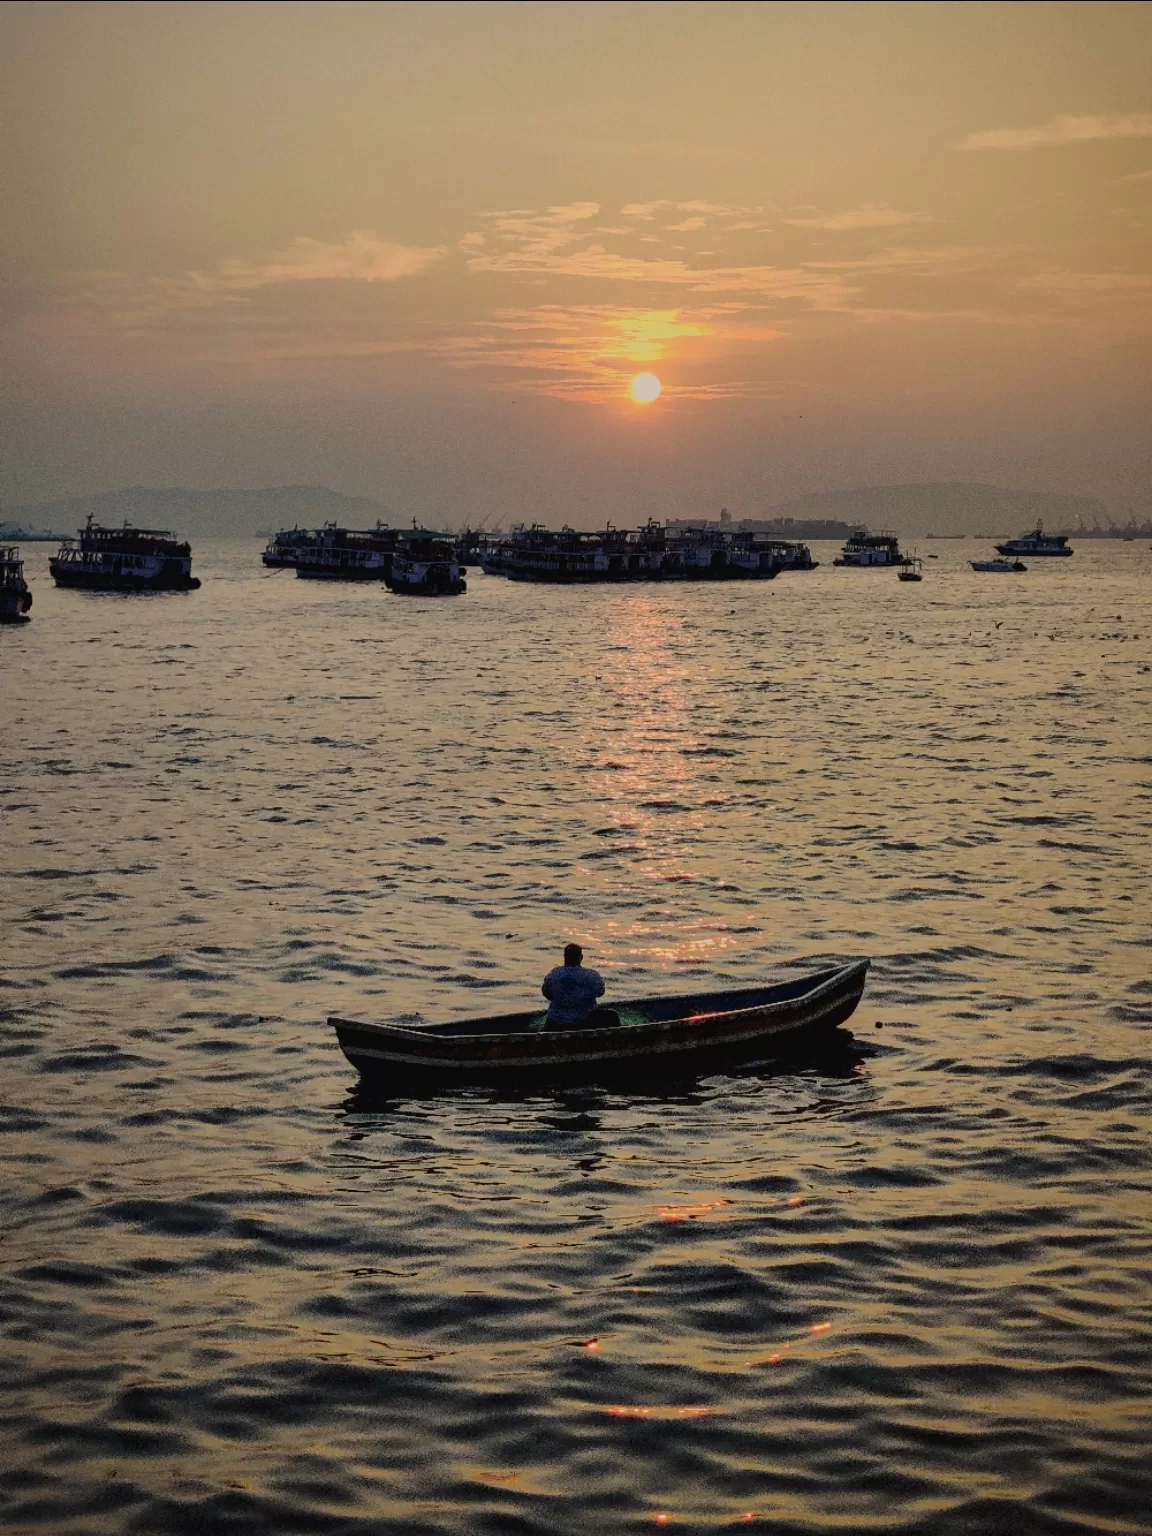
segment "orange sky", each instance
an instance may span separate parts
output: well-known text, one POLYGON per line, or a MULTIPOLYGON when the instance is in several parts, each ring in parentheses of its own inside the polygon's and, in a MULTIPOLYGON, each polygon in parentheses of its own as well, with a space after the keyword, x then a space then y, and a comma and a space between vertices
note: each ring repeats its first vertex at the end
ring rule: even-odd
POLYGON ((135 483, 234 486, 306 482, 377 496, 399 513, 448 520, 532 516, 588 522, 713 511, 723 502, 746 514, 804 491, 925 479, 966 479, 1101 495, 1116 512, 1149 509, 1149 332, 1152 319, 1152 8, 1143 4, 194 4, 38 4, 0 7, 4 426, 0 486, 9 504, 135 483), (627 386, 639 371, 660 376, 660 400, 637 406, 627 386))

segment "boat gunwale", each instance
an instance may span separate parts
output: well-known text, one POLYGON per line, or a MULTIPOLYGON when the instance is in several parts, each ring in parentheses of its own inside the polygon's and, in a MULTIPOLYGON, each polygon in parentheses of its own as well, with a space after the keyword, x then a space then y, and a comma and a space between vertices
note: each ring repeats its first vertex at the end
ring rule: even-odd
MULTIPOLYGON (((556 1044, 542 1060, 554 1060, 561 1043, 593 1047, 607 1038, 620 1042, 650 1043, 648 1049, 670 1030, 691 1026, 693 1031, 721 1019, 737 1024, 743 1019, 771 1022, 763 1017, 790 1009, 807 1008, 831 991, 848 991, 859 976, 861 995, 870 961, 864 957, 832 970, 814 973, 825 978, 799 995, 737 1009, 725 1009, 626 1026, 612 1025, 594 1029, 536 1029, 483 1034, 434 1034, 431 1028, 361 1022, 330 1015, 328 1022, 340 1038, 341 1029, 357 1030, 400 1047, 433 1042, 462 1049, 482 1042, 490 1048, 497 1042, 510 1048, 516 1043, 539 1042, 543 1037, 556 1044)), ((433 1050, 415 1059, 427 1064, 450 1065, 454 1062, 450 1050, 442 1054, 433 1050)), ((672 998, 655 997, 622 1001, 616 1006, 625 1008, 676 1000, 675 993, 672 998)), ((742 1036, 726 1032, 721 1043, 737 1042, 742 1036)), ((668 1049, 686 1048, 680 1042, 669 1044, 668 1049)), ((752 1034, 765 1032, 759 1021, 752 1034)), ((803 1028, 803 1018, 796 1023, 803 1028)))

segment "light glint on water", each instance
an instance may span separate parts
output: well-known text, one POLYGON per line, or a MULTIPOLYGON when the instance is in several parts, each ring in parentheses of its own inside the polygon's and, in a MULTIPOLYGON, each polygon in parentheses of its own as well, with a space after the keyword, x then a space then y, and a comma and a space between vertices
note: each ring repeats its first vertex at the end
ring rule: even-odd
POLYGON ((1 1282, 8 1410, 0 1514, 12 1529, 309 1529, 631 1531, 654 1522, 699 1529, 759 1520, 779 1531, 1139 1530, 1149 1503, 1146 1451, 1149 1122, 1146 864, 1152 645, 1144 546, 1095 545, 1005 587, 966 568, 975 547, 949 543, 918 585, 822 566, 770 582, 548 592, 474 575, 467 596, 436 603, 262 573, 252 543, 197 543, 198 594, 136 600, 54 592, 30 546, 34 623, 0 635, 6 719, 2 1138, 5 1234, 1 1282), (874 956, 852 1058, 618 1091, 465 1092, 382 1103, 359 1094, 323 1018, 468 1016, 531 1003, 566 937, 580 938, 616 996, 749 983, 803 953, 874 956))

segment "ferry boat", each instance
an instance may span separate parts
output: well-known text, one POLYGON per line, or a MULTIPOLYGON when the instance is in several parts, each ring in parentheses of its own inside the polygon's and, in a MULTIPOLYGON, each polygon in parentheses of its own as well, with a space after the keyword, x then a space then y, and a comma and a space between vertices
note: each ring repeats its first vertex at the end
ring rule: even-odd
POLYGON ((515 527, 503 541, 485 543, 480 550, 480 564, 485 573, 505 575, 508 579, 565 584, 704 579, 773 579, 781 569, 811 569, 816 567, 806 546, 750 532, 719 528, 670 527, 651 520, 639 529, 621 530, 610 525, 592 533, 565 527, 556 532, 537 524, 515 527))
POLYGON ((834 560, 833 564, 838 567, 862 568, 908 566, 908 558, 900 550, 897 535, 889 530, 874 533, 859 528, 850 535, 843 548, 841 555, 834 560))
POLYGON ((1038 521, 1036 529, 1019 537, 996 545, 998 553, 1005 556, 1042 556, 1071 557, 1074 552, 1067 544, 1067 535, 1059 534, 1044 534, 1042 523, 1038 521))
POLYGON ((269 541, 261 556, 262 562, 267 568, 292 568, 297 565, 302 551, 315 545, 318 536, 316 532, 295 527, 278 531, 269 541))
POLYGON ((400 532, 378 522, 373 529, 350 529, 338 527, 335 523, 327 523, 312 536, 310 543, 298 547, 294 561, 297 576, 302 578, 346 581, 385 580, 390 572, 400 532))
POLYGON ((387 587, 394 593, 413 595, 456 595, 464 593, 468 588, 451 542, 446 538, 427 536, 409 536, 393 555, 389 574, 385 579, 387 587))
POLYGON ((169 530, 136 528, 125 522, 121 528, 111 528, 98 524, 90 517, 76 540, 65 539, 56 555, 49 560, 50 572, 57 585, 116 591, 194 590, 200 587, 199 579, 191 575, 191 549, 189 543, 178 541, 169 530))
POLYGON ((980 561, 971 561, 970 565, 974 571, 992 573, 1025 573, 1028 569, 1020 559, 1012 560, 1003 558, 980 561))
POLYGON ((28 611, 32 605, 32 595, 23 574, 23 563, 17 546, 0 546, 0 623, 22 623, 28 621, 28 611))

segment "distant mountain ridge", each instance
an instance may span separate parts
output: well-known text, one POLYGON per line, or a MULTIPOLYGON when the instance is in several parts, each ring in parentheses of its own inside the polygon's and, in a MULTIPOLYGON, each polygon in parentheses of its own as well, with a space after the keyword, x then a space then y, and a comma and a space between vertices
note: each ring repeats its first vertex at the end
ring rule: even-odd
POLYGON ((72 534, 90 515, 98 522, 117 525, 126 520, 137 526, 167 527, 182 535, 256 534, 295 525, 317 527, 329 520, 351 526, 372 526, 376 521, 395 522, 395 516, 386 505, 368 497, 346 495, 324 487, 298 485, 254 490, 132 487, 6 509, 6 521, 72 534))
MULTIPOLYGON (((384 503, 368 497, 348 495, 320 486, 295 485, 251 490, 134 487, 4 509, 7 522, 71 533, 91 515, 97 521, 115 525, 127 520, 138 526, 161 526, 184 535, 253 535, 290 526, 316 527, 329 520, 349 527, 405 521, 384 503)), ((890 528, 904 535, 1019 533, 1041 521, 1050 531, 1070 531, 1111 521, 1104 503, 1091 497, 960 482, 929 482, 818 492, 776 504, 732 507, 733 521, 790 519, 802 523, 864 524, 873 529, 890 528)), ((531 517, 510 507, 502 520, 506 526, 531 517)), ((701 508, 696 517, 710 515, 701 508)))

